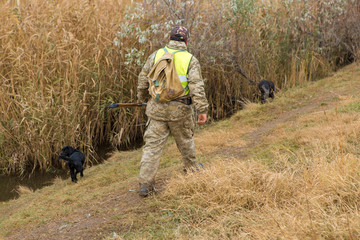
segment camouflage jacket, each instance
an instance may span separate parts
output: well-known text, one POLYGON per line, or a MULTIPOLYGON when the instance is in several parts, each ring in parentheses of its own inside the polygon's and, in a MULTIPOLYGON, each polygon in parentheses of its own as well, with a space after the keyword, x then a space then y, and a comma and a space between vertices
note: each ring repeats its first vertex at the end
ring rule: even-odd
MULTIPOLYGON (((153 100, 148 92, 149 84, 147 76, 154 64, 156 52, 153 52, 148 58, 143 68, 138 77, 137 97, 139 102, 148 102, 146 110, 146 115, 151 118, 162 121, 177 121, 185 117, 192 115, 192 107, 176 101, 172 101, 165 103, 158 103, 153 100)), ((190 90, 189 96, 192 98, 192 103, 199 114, 207 113, 208 107, 208 102, 206 98, 204 87, 204 81, 201 74, 201 69, 199 61, 193 56, 190 63, 188 71, 188 86, 190 90)), ((187 47, 185 43, 171 40, 167 46, 172 49, 187 50, 187 47)))

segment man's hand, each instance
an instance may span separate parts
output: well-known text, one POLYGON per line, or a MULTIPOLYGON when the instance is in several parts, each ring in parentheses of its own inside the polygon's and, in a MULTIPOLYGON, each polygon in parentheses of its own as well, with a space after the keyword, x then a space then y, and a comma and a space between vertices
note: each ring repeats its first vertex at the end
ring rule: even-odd
POLYGON ((207 119, 207 114, 200 114, 199 113, 198 118, 197 124, 202 125, 206 123, 207 119))

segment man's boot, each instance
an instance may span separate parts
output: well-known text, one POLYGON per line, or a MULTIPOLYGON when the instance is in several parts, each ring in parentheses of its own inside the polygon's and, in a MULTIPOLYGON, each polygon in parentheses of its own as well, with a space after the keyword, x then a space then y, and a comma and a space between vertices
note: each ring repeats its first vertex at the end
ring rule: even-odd
POLYGON ((140 188, 139 195, 143 197, 147 197, 148 195, 153 193, 155 192, 155 188, 152 185, 150 186, 146 184, 140 184, 140 188))
POLYGON ((139 195, 143 197, 147 197, 149 193, 149 190, 146 188, 141 188, 139 192, 139 195))

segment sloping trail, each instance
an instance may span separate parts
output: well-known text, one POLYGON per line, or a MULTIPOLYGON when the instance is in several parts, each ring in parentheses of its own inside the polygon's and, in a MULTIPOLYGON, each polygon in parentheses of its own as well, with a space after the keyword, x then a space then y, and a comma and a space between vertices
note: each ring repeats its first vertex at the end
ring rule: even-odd
POLYGON ((270 121, 266 122, 258 128, 246 134, 245 133, 246 142, 245 146, 239 147, 235 147, 219 149, 211 153, 211 155, 219 155, 225 157, 232 157, 243 158, 247 157, 248 153, 248 149, 252 148, 262 143, 263 137, 267 135, 272 131, 279 125, 291 121, 295 121, 297 117, 302 115, 317 111, 325 111, 333 107, 329 105, 321 106, 320 103, 327 101, 339 96, 339 94, 334 92, 330 92, 323 95, 318 96, 312 99, 309 103, 301 107, 283 113, 276 118, 270 121))
MULTIPOLYGON (((95 206, 87 206, 77 211, 75 215, 70 214, 66 217, 55 219, 51 222, 47 222, 36 228, 25 228, 21 229, 16 233, 6 239, 45 239, 49 240, 68 239, 102 239, 111 236, 112 232, 125 232, 129 231, 129 226, 116 226, 112 224, 112 219, 128 213, 132 211, 139 212, 145 212, 143 206, 147 201, 138 196, 137 192, 137 182, 133 182, 128 188, 120 189, 117 193, 113 193, 106 198, 107 200, 99 203, 95 206), (92 209, 101 209, 92 215, 90 213, 92 209)), ((246 144, 242 147, 235 147, 218 149, 208 154, 210 156, 232 157, 245 158, 248 154, 248 150, 253 147, 262 143, 263 137, 267 135, 279 125, 290 121, 294 121, 300 115, 317 111, 324 111, 334 106, 321 106, 321 102, 330 100, 340 95, 334 92, 330 92, 323 95, 319 95, 310 100, 308 103, 296 109, 281 113, 276 119, 266 122, 261 126, 243 136, 238 137, 246 137, 246 144)), ((166 182, 170 176, 157 176, 157 188, 160 193, 166 189, 166 182)))

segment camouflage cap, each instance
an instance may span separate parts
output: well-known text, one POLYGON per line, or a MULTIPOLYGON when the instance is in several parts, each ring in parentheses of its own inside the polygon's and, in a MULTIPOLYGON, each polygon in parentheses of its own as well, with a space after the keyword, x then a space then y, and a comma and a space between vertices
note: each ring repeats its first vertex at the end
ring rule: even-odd
POLYGON ((181 26, 177 26, 173 28, 170 34, 170 37, 176 37, 182 40, 186 41, 188 39, 189 35, 189 31, 185 27, 181 26))

